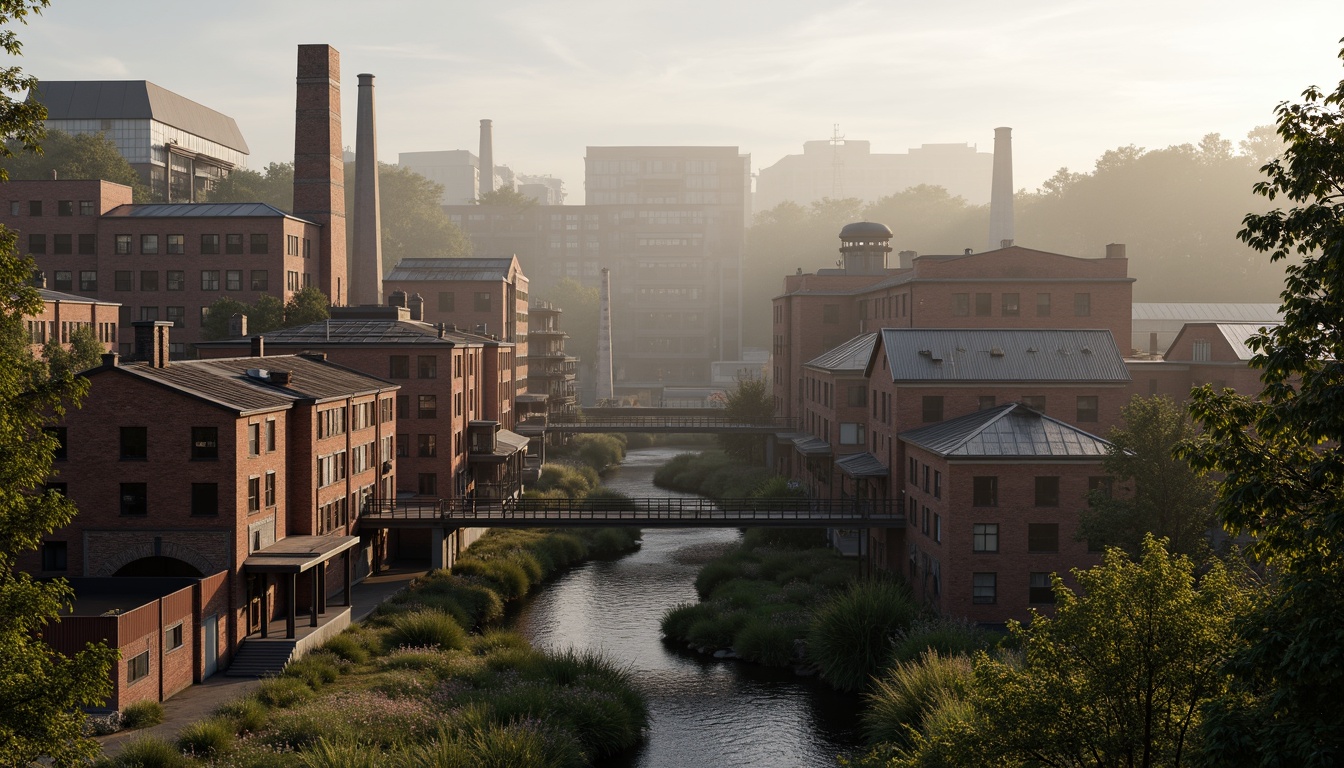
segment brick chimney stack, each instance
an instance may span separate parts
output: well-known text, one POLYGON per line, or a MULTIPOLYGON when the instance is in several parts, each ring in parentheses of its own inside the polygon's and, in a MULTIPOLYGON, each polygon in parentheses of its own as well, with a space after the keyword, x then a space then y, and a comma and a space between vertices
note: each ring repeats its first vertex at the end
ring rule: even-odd
POLYGON ((295 128, 294 215, 321 225, 319 245, 318 286, 336 307, 348 302, 343 148, 340 108, 340 72, 339 53, 328 44, 307 44, 298 46, 295 128))
POLYGON ((995 136, 990 210, 989 249, 1001 248, 1004 241, 1014 241, 1013 178, 1011 128, 1001 127, 995 129, 995 136))
POLYGON ((134 334, 134 360, 148 362, 152 368, 163 368, 169 366, 169 333, 173 325, 173 321, 159 321, 145 320, 133 322, 134 334))

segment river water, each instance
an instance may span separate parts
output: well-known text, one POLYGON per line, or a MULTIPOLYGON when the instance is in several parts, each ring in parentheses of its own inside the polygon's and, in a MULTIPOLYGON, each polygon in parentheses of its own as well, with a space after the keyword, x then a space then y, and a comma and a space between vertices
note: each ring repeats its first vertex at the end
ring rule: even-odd
MULTIPOLYGON (((630 668, 649 701, 651 726, 645 743, 633 754, 603 764, 605 768, 790 768, 794 766, 836 766, 836 756, 854 751, 860 739, 856 724, 860 704, 855 697, 838 694, 813 679, 795 677, 792 672, 733 661, 718 661, 663 642, 658 624, 665 611, 678 604, 698 600, 692 584, 701 564, 732 547, 741 537, 736 529, 646 529, 640 551, 615 561, 590 562, 550 582, 522 607, 515 626, 538 647, 599 650, 630 668)), ((630 451, 620 468, 607 475, 603 485, 633 497, 682 495, 653 487, 653 470, 685 448, 649 448, 630 451)))

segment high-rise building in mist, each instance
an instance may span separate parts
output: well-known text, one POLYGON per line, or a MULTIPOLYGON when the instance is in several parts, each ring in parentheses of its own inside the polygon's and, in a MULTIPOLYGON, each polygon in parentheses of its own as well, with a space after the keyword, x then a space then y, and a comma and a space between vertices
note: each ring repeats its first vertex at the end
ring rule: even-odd
POLYGON ((962 197, 972 204, 988 203, 992 172, 993 155, 968 144, 925 144, 901 154, 872 154, 870 141, 837 139, 805 142, 803 154, 786 156, 759 171, 754 206, 757 211, 768 210, 787 200, 804 205, 823 198, 839 199, 852 197, 870 202, 921 184, 941 186, 953 195, 962 197))

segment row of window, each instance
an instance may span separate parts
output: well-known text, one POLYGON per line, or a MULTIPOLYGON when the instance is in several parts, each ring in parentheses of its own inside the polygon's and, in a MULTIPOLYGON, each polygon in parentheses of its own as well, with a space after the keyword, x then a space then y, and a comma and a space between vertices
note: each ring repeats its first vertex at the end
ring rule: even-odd
MULTIPOLYGON (((1099 397, 1094 395, 1078 395, 1075 401, 1075 423, 1091 422, 1097 422, 1099 418, 1099 397)), ((925 423, 934 423, 943 421, 945 417, 945 397, 940 395, 922 396, 921 405, 921 420, 925 423)), ((1046 406, 1046 396, 1024 396, 1019 400, 1023 405, 1043 413, 1046 406)), ((995 407, 997 398, 993 395, 983 395, 978 397, 978 408, 982 410, 995 407)), ((873 418, 878 418, 878 403, 874 399, 873 408, 873 418)), ((885 411, 883 417, 885 422, 886 416, 885 411)))
MULTIPOLYGON (((57 204, 57 216, 74 216, 76 211, 76 201, 70 200, 59 200, 57 204)), ((94 200, 81 200, 77 202, 79 216, 92 216, 98 214, 94 200)), ((43 216, 44 205, 42 200, 29 200, 26 207, 28 216, 38 217, 43 216)), ((10 216, 24 216, 24 201, 10 201, 10 216)))
MULTIPOLYGON (((997 600, 997 572, 977 572, 972 574, 972 603, 982 605, 995 604, 997 600)), ((1047 572, 1034 572, 1029 574, 1028 587, 1028 602, 1032 604, 1055 604, 1055 598, 1051 581, 1051 574, 1047 572)))
MULTIPOLYGON (((1029 523, 1027 527, 1028 537, 1027 552, 1035 554, 1057 553, 1059 549, 1059 525, 1055 523, 1029 523)), ((972 525, 972 551, 976 553, 992 554, 1000 552, 1000 525, 996 523, 977 523, 972 525)))
MULTIPOLYGON (((252 233, 246 237, 242 234, 228 234, 223 236, 216 234, 201 234, 198 255, 241 255, 245 253, 255 255, 265 255, 270 253, 268 233, 252 233)), ((182 234, 169 234, 162 237, 158 234, 141 234, 137 237, 132 234, 115 234, 114 239, 114 254, 119 255, 131 255, 135 252, 138 239, 138 254, 143 255, 157 255, 164 253, 171 255, 186 255, 186 236, 182 234)), ((300 255, 300 238, 289 234, 286 238, 286 254, 295 256, 300 255)), ((311 239, 303 238, 302 243, 302 255, 308 258, 311 254, 311 239)), ((80 235, 81 248, 85 236, 92 239, 93 235, 80 235)), ((30 235, 30 252, 33 237, 44 237, 41 235, 30 235)))
MULTIPOLYGON (((952 293, 952 315, 957 316, 970 316, 974 310, 973 315, 980 317, 991 316, 993 312, 993 293, 952 293)), ((1021 293, 1000 293, 1000 315, 1007 317, 1021 316, 1021 293)), ((1074 316, 1083 317, 1091 315, 1091 300, 1090 293, 1074 293, 1074 316)), ((1052 295, 1048 293, 1036 293, 1035 313, 1037 317, 1050 317, 1052 310, 1052 295)))
MULTIPOLYGON (((76 252, 80 255, 97 255, 96 234, 80 234, 76 236, 71 234, 56 234, 51 236, 51 253, 58 255, 70 255, 76 252)), ((47 253, 48 238, 47 234, 28 234, 28 253, 34 255, 43 255, 47 253)))
MULTIPOLYGON (((75 332, 82 327, 94 327, 93 323, 74 321, 60 321, 59 326, 57 321, 27 320, 26 325, 30 344, 41 344, 51 339, 63 344, 71 341, 75 332)), ((95 331, 98 341, 106 343, 116 341, 117 323, 105 322, 98 322, 95 331)))

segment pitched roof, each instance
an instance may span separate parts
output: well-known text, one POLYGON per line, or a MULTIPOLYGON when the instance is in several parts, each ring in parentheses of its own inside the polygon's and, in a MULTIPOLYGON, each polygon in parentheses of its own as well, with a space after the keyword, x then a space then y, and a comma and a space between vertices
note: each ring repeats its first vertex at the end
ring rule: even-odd
MULTIPOLYGON (((441 337, 435 325, 415 321, 369 318, 340 318, 261 333, 265 345, 304 348, 358 345, 408 345, 427 346, 498 345, 502 343, 476 334, 458 330, 445 330, 441 337)), ((197 343, 198 347, 226 348, 247 346, 249 342, 243 338, 197 343)))
POLYGON ((102 304, 119 306, 118 302, 107 301, 91 297, 83 296, 50 290, 43 288, 37 288, 36 290, 41 298, 45 302, 81 303, 88 304, 102 304))
POLYGON ((110 371, 131 375, 242 414, 288 408, 296 402, 320 402, 330 399, 393 389, 399 386, 335 364, 298 355, 284 355, 260 358, 252 357, 175 361, 160 369, 142 362, 93 369, 86 374, 94 376, 110 371), (292 374, 287 385, 272 383, 265 373, 285 370, 292 374))
POLYGON ((872 355, 878 336, 876 331, 858 336, 826 352, 807 362, 805 366, 825 369, 831 371, 864 371, 872 355))
POLYGON ((487 281, 508 280, 516 258, 474 258, 413 258, 401 260, 385 278, 385 282, 406 281, 443 281, 448 280, 471 281, 487 281))
POLYGON ((1132 304, 1132 319, 1136 321, 1151 320, 1168 320, 1186 322, 1252 322, 1261 324, 1280 321, 1282 317, 1280 305, 1271 303, 1136 303, 1132 304))
POLYGON ((837 458, 834 463, 835 468, 848 476, 856 478, 863 477, 889 477, 889 470, 879 459, 869 452, 862 452, 837 458))
POLYGON ((956 382, 963 381, 1124 383, 1131 378, 1109 330, 1039 329, 930 329, 888 328, 882 330, 882 346, 893 382, 956 382))
POLYGON ((220 218, 225 217, 244 218, 267 217, 296 218, 269 204, 256 202, 257 203, 157 203, 120 205, 103 215, 109 217, 161 218, 220 218))
POLYGON ((1071 459, 1094 459, 1106 456, 1110 442, 1018 403, 1011 403, 900 433, 900 439, 928 450, 942 457, 981 458, 1017 458, 1040 457, 1071 459))
POLYGON ((234 119, 150 82, 139 81, 41 81, 29 95, 28 99, 40 101, 47 108, 49 120, 85 119, 152 119, 247 154, 249 149, 234 119))

